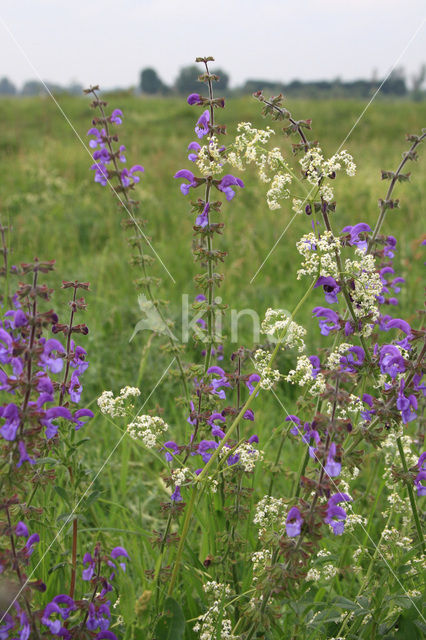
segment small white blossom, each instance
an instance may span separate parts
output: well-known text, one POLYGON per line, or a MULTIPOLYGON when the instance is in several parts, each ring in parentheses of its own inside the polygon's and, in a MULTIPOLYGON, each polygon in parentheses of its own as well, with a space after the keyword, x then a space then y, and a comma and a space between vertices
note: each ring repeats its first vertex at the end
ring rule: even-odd
POLYGON ((147 448, 154 448, 157 444, 158 438, 168 429, 168 425, 160 417, 147 415, 140 415, 135 417, 131 423, 127 426, 127 431, 132 438, 136 440, 140 439, 147 448))

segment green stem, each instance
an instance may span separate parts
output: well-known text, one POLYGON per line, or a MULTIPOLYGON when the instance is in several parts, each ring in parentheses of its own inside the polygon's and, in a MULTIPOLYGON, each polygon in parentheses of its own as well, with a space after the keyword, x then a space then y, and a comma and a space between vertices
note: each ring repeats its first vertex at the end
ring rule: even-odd
MULTIPOLYGON (((415 524, 418 535, 421 548, 423 554, 425 554, 426 550, 424 538, 418 512, 412 484, 410 481, 406 481, 407 488, 412 511, 415 524)), ((400 436, 397 439, 397 445, 403 468, 405 473, 408 474, 409 472, 400 436)))

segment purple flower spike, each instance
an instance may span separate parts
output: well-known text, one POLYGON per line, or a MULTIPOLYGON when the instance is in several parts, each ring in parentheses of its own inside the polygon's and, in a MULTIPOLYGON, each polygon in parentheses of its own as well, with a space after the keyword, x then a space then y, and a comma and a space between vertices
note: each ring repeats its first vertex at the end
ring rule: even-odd
POLYGON ((192 106, 193 105, 200 105, 203 103, 201 94, 193 93, 189 95, 187 99, 187 103, 192 106))
POLYGON ((233 199, 235 195, 234 190, 230 187, 234 186, 238 186, 244 189, 244 184, 241 179, 237 178, 230 174, 226 174, 221 180, 217 186, 217 188, 225 194, 227 200, 229 201, 233 199))
POLYGON ((301 529, 302 523, 303 525, 304 520, 298 508, 299 507, 292 507, 289 511, 286 520, 286 532, 289 537, 296 537, 300 535, 301 529))
POLYGON ((318 278, 318 279, 314 287, 315 288, 322 286, 325 294, 325 298, 326 302, 330 304, 337 303, 338 301, 337 295, 341 290, 335 279, 331 277, 326 277, 322 276, 318 278))
POLYGON ((95 636, 95 640, 117 640, 117 636, 112 632, 108 630, 104 631, 102 631, 95 636))

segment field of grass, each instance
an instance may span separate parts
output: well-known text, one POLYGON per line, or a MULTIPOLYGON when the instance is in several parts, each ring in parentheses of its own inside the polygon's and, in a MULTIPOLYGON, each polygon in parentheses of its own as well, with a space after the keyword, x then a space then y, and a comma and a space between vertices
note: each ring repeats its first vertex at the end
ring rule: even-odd
MULTIPOLYGON (((88 99, 60 98, 61 106, 75 131, 49 98, 0 101, 0 119, 3 131, 0 141, 0 220, 12 228, 9 240, 12 264, 33 259, 56 259, 56 270, 46 280, 57 289, 53 304, 65 322, 67 293, 58 290, 62 279, 90 281, 85 319, 91 333, 79 342, 87 349, 90 366, 84 378, 85 387, 82 404, 96 410, 96 399, 105 388, 116 392, 124 385, 135 385, 141 378, 142 401, 148 397, 172 357, 160 351, 161 337, 148 342, 149 334, 142 331, 129 341, 140 315, 133 281, 138 275, 128 262, 129 250, 120 222, 123 215, 108 189, 92 183, 91 160, 79 137, 87 144, 86 134, 93 116, 88 99)), ((182 294, 188 294, 191 301, 197 292, 192 278, 198 272, 191 253, 193 215, 189 215, 189 199, 182 196, 173 175, 180 168, 191 168, 185 148, 194 137, 195 110, 176 98, 144 100, 127 96, 111 96, 109 105, 123 109, 124 121, 119 133, 130 166, 140 162, 146 169, 136 194, 141 203, 141 216, 147 220, 146 232, 175 283, 157 260, 151 274, 163 279, 157 296, 170 301, 168 314, 179 324, 182 294)), ((167 498, 167 491, 159 475, 160 463, 126 437, 97 477, 98 471, 122 434, 118 427, 98 414, 76 439, 89 438, 79 448, 82 458, 80 486, 75 496, 68 496, 71 507, 92 480, 89 505, 85 499, 77 511, 80 516, 79 554, 99 539, 108 546, 124 543, 132 558, 122 600, 132 616, 132 598, 151 588, 143 572, 154 568, 150 543, 152 530, 161 527, 158 504, 167 498)), ((299 258, 294 244, 311 226, 307 216, 297 216, 251 284, 252 278, 294 214, 287 202, 279 211, 269 211, 265 199, 265 188, 251 171, 244 172, 245 187, 232 202, 223 206, 224 235, 220 239, 220 248, 229 253, 223 268, 226 277, 220 292, 224 302, 236 309, 254 308, 261 318, 268 307, 293 309, 304 292, 304 284, 295 278, 299 258)), ((380 181, 380 169, 395 170, 407 145, 405 133, 418 133, 426 120, 426 104, 376 101, 372 104, 344 144, 357 163, 357 175, 353 180, 341 175, 335 184, 337 208, 332 221, 335 230, 364 220, 373 226, 378 214, 377 199, 384 197, 388 184, 380 181)), ((400 308, 392 313, 417 324, 416 313, 422 304, 424 254, 420 243, 424 237, 423 210, 418 204, 425 201, 424 160, 421 149, 419 163, 411 163, 412 181, 397 186, 400 208, 389 212, 383 230, 399 240, 395 268, 408 282, 399 296, 400 308)), ((335 153, 366 105, 358 101, 297 101, 288 105, 296 118, 312 118, 314 135, 328 156, 335 153)), ((288 413, 294 413, 296 391, 285 384, 277 389, 278 400, 269 394, 256 404, 256 430, 269 459, 275 450, 280 426, 288 413)), ((187 427, 185 411, 173 400, 179 393, 179 383, 173 375, 167 375, 147 402, 144 413, 159 406, 171 428, 171 436, 178 442, 187 427)), ((67 562, 71 531, 67 526, 43 561, 39 573, 52 592, 60 593, 68 578, 67 562)), ((58 471, 58 494, 52 488, 38 494, 34 502, 47 510, 46 525, 38 553, 45 551, 67 512, 58 513, 62 490, 66 485, 66 473, 58 471)), ((250 121, 264 127, 259 104, 250 98, 231 100, 219 117, 232 139, 239 121, 250 121)), ((295 444, 287 443, 275 487, 277 494, 295 478, 295 444)), ((320 345, 318 325, 310 319, 312 306, 324 303, 321 292, 315 292, 297 318, 309 330, 308 346, 320 345)), ((338 579, 318 591, 318 603, 342 592, 338 579)), ((265 492, 262 465, 258 465, 252 484, 260 496, 265 492)), ((250 322, 243 324, 238 343, 251 347, 250 322)), ((291 140, 280 135, 278 123, 276 143, 291 155, 291 140)), ((189 618, 200 613, 189 596, 185 611, 189 618)), ((342 551, 335 562, 346 571, 349 560, 342 551)), ((183 358, 188 362, 200 357, 190 345, 183 358)), ((366 488, 362 479, 354 489, 361 502, 366 488)), ((215 542, 202 535, 199 566, 202 552, 215 542)), ((197 513, 202 529, 210 514, 197 513)), ((377 458, 371 453, 371 464, 377 465, 377 458)), ((230 348, 224 362, 229 363, 230 348)))

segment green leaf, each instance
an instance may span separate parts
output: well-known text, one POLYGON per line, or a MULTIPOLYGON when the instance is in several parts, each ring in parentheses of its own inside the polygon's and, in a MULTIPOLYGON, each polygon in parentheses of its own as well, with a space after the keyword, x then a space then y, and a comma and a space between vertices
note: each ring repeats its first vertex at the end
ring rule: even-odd
POLYGON ((56 485, 54 488, 55 492, 69 505, 70 505, 70 499, 68 494, 65 490, 65 489, 61 487, 56 485))
POLYGON ((183 638, 185 627, 185 621, 182 609, 178 603, 171 597, 166 597, 163 616, 159 619, 155 628, 155 640, 183 640, 183 638))

